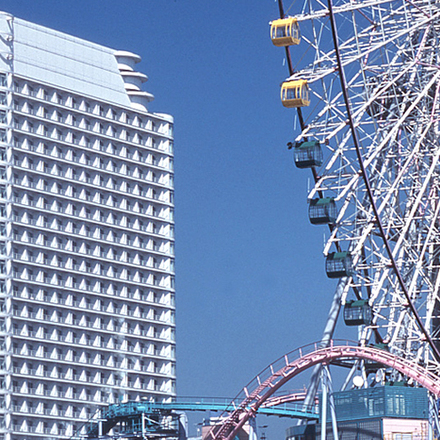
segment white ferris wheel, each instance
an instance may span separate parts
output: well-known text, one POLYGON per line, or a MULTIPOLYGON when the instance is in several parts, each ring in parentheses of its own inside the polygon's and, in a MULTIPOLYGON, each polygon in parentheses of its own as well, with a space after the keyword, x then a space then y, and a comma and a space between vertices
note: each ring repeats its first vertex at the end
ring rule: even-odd
MULTIPOLYGON (((315 182, 308 196, 308 214, 312 224, 329 228, 329 237, 324 246, 325 268, 328 277, 338 281, 322 340, 311 349, 302 347, 278 359, 249 382, 230 404, 231 414, 210 431, 212 440, 232 440, 246 421, 254 417, 259 408, 292 400, 289 394, 279 397, 273 394, 297 375, 309 368, 314 368, 303 406, 305 411, 314 406, 316 393, 321 384, 322 396, 321 408, 326 411, 328 391, 332 388, 328 365, 333 364, 350 368, 341 389, 347 389, 351 380, 356 389, 389 381, 422 386, 430 392, 430 424, 434 419, 436 432, 440 432, 438 401, 440 394, 440 43, 440 0, 297 0, 285 10, 282 0, 278 0, 281 18, 271 22, 271 38, 274 45, 285 49, 290 75, 281 85, 281 99, 284 106, 295 110, 300 129, 290 146, 297 168, 311 170, 315 182), (339 345, 332 339, 338 319, 358 329, 358 342, 353 346, 339 345)), ((337 439, 337 422, 333 402, 332 425, 337 439)), ((321 416, 321 439, 327 418, 325 412, 321 416)))
POLYGON ((440 2, 432 0, 303 0, 298 0, 286 10, 279 0, 281 19, 271 23, 271 37, 274 45, 286 47, 291 76, 282 84, 281 97, 284 106, 296 108, 301 129, 292 145, 296 167, 312 169, 314 184, 308 196, 310 222, 330 228, 329 237, 324 247, 326 275, 339 279, 322 344, 331 339, 337 319, 343 319, 347 325, 359 326, 359 345, 379 344, 394 354, 415 362, 440 375, 440 48, 440 2), (291 64, 291 59, 299 60, 296 66, 291 64))

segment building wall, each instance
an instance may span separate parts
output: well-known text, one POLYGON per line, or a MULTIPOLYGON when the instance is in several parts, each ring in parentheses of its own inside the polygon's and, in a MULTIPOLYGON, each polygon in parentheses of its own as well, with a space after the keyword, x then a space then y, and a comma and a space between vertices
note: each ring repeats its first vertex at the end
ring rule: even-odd
MULTIPOLYGON (((201 440, 208 440, 212 439, 211 431, 217 426, 218 426, 218 422, 217 418, 215 418, 210 420, 211 424, 207 425, 203 425, 201 429, 201 440)), ((238 432, 235 437, 235 440, 251 440, 250 434, 251 430, 249 423, 246 423, 238 432)))
MULTIPOLYGON (((369 419, 338 422, 338 433, 339 439, 348 440, 428 440, 428 420, 393 418, 384 418, 382 419, 369 419)), ((326 427, 327 434, 326 438, 329 440, 334 440, 331 422, 326 427)), ((319 439, 321 435, 321 424, 316 424, 316 439, 319 439)), ((299 435, 287 437, 287 440, 302 440, 299 435)))
MULTIPOLYGON (((170 400, 175 394, 173 159, 172 117, 149 113, 142 101, 153 97, 126 84, 121 58, 114 51, 4 15, 0 17, 0 240, 0 344, 2 392, 0 396, 1 430, 5 439, 41 439, 70 437, 101 405, 136 399, 170 400), (138 99, 133 106, 130 93, 138 99), (105 84, 98 85, 101 73, 105 84)), ((139 59, 129 53, 134 65, 139 59)))
MULTIPOLYGON (((113 49, 108 48, 14 17, 12 24, 13 40, 13 50, 14 73, 26 77, 58 87, 76 91, 77 93, 109 101, 115 104, 130 106, 130 100, 125 92, 124 83, 119 71, 113 49)), ((7 22, 2 28, 8 27, 7 22)))
MULTIPOLYGON (((338 422, 338 433, 339 439, 348 440, 383 440, 381 428, 381 420, 375 419, 370 420, 348 421, 342 422, 338 422)), ((331 423, 327 423, 326 428, 326 440, 334 440, 333 432, 331 423)), ((320 439, 321 435, 321 424, 316 424, 316 439, 320 439)))
POLYGON ((383 430, 384 440, 424 440, 428 439, 428 420, 411 420, 393 419, 383 419, 383 430))

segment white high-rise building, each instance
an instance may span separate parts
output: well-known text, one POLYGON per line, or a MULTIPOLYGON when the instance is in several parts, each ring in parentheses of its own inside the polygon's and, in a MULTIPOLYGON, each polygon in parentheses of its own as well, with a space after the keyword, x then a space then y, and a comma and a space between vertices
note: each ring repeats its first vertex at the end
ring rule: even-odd
POLYGON ((167 114, 149 113, 147 104, 154 96, 140 89, 147 76, 134 70, 139 57, 129 52, 114 50, 0 13, 0 381, 0 438, 8 440, 68 438, 102 405, 137 399, 168 401, 175 395, 175 339, 173 205, 173 118, 167 114))

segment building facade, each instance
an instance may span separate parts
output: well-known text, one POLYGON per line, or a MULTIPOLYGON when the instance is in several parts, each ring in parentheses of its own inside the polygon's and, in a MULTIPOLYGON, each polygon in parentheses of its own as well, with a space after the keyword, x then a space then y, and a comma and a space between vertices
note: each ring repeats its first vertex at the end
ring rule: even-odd
POLYGON ((1 350, 0 437, 6 440, 68 438, 103 405, 120 401, 146 399, 165 402, 175 396, 175 346, 173 180, 173 121, 172 116, 148 112, 147 105, 154 97, 140 88, 147 76, 134 70, 139 57, 129 52, 112 50, 2 13, 0 19, 0 325, 1 350))
MULTIPOLYGON (((360 388, 336 392, 332 393, 337 424, 337 438, 347 440, 427 440, 433 438, 433 434, 430 430, 428 422, 430 409, 429 397, 427 389, 408 386, 406 382, 389 382, 389 383, 368 388, 360 388)), ((324 425, 322 408, 324 404, 321 398, 320 408, 321 414, 320 423, 312 423, 294 426, 286 430, 286 440, 314 440, 323 438, 321 434, 325 429, 325 438, 329 440, 335 440, 334 429, 332 424, 331 407, 327 400, 326 420, 324 425)))

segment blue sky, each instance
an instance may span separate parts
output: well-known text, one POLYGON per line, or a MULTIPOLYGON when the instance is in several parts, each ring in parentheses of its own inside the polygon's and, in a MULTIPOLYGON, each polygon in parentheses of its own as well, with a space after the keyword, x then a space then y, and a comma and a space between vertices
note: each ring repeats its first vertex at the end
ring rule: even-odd
POLYGON ((307 216, 307 185, 312 175, 306 170, 296 170, 285 144, 294 137, 293 123, 294 111, 282 108, 279 97, 279 84, 287 75, 283 49, 274 47, 269 38, 269 21, 278 15, 277 3, 272 0, 133 0, 129 1, 89 0, 62 1, 48 0, 0 0, 0 8, 17 16, 106 46, 135 52, 143 57, 139 69, 150 77, 145 89, 157 96, 149 110, 173 114, 175 118, 176 251, 178 394, 184 396, 232 396, 267 364, 290 350, 320 338, 336 282, 326 279, 322 252, 325 228, 310 225, 307 216))

